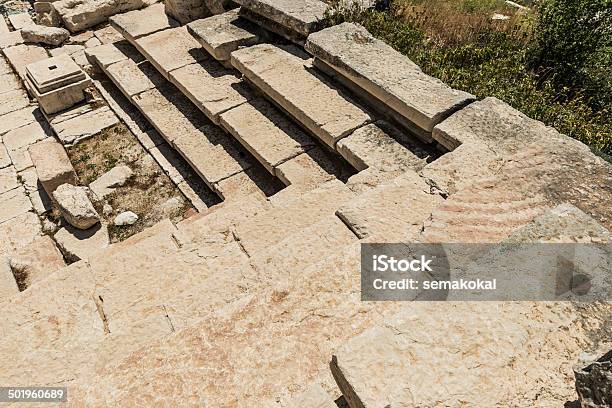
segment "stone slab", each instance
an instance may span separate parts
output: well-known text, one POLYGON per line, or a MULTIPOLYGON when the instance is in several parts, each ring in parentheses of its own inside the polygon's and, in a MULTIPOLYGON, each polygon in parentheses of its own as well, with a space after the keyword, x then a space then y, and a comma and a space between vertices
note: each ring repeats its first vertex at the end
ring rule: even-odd
POLYGON ((65 27, 72 32, 75 33, 95 26, 106 21, 110 16, 121 13, 141 8, 146 4, 141 0, 61 0, 54 2, 54 7, 60 15, 65 27))
POLYGON ((0 234, 3 238, 0 242, 0 253, 5 254, 9 254, 19 249, 33 241, 41 232, 41 226, 38 217, 33 212, 27 211, 7 221, 0 223, 0 234))
POLYGON ((0 75, 0 93, 3 94, 17 90, 21 89, 21 84, 18 77, 11 72, 9 72, 4 74, 0 75))
POLYGON ((306 0, 298 2, 290 0, 236 0, 243 7, 255 13, 263 16, 283 26, 299 33, 304 36, 308 36, 310 33, 314 32, 323 27, 328 6, 324 2, 317 0, 306 0))
POLYGON ((39 182, 35 167, 32 167, 18 173, 19 180, 25 189, 27 193, 32 193, 30 192, 36 191, 42 187, 39 182))
POLYGON ((20 29, 16 31, 12 31, 8 33, 4 33, 0 34, 0 49, 3 49, 25 43, 24 42, 20 29))
POLYGON ((0 116, 26 107, 31 103, 25 90, 21 89, 17 89, 12 91, 6 92, 1 94, 0 105, 0 116))
POLYGON ((3 143, 0 143, 0 168, 4 168, 10 166, 12 162, 7 150, 3 143))
POLYGON ((362 194, 339 209, 336 213, 359 238, 365 238, 376 235, 382 236, 386 233, 397 233, 402 232, 416 239, 422 230, 424 224, 436 207, 443 203, 444 199, 439 195, 431 193, 431 188, 426 181, 413 171, 407 171, 402 175, 373 189, 362 194))
POLYGON ((108 106, 104 106, 86 113, 71 119, 66 120, 52 125, 52 127, 60 141, 65 145, 71 145, 100 133, 100 132, 117 124, 119 120, 112 110, 108 106))
POLYGON ((161 31, 138 39, 133 43, 144 56, 168 79, 170 79, 169 73, 174 70, 182 67, 191 64, 210 58, 195 38, 189 34, 186 27, 179 27, 161 31))
POLYGON ((66 258, 71 261, 75 261, 89 259, 96 254, 108 247, 110 243, 107 226, 103 224, 99 224, 85 231, 67 225, 60 229, 54 236, 58 246, 66 258))
POLYGON ((52 91, 69 84, 85 79, 86 75, 74 61, 67 55, 62 55, 55 57, 47 58, 43 60, 30 64, 26 67, 27 75, 39 93, 46 93, 52 91))
POLYGON ((108 75, 121 90, 126 97, 131 97, 160 85, 164 84, 165 80, 150 63, 144 62, 140 64, 136 64, 132 59, 126 59, 106 67, 106 71, 108 75))
POLYGON ((65 262, 60 252, 57 248, 53 240, 47 235, 39 237, 16 253, 10 256, 10 266, 17 281, 20 288, 24 289, 31 286, 34 282, 42 280, 52 274, 56 271, 66 266, 65 262))
POLYGON ((278 180, 270 175, 262 166, 254 165, 248 169, 217 182, 214 184, 213 189, 224 201, 241 200, 246 196, 259 193, 263 196, 270 196, 283 188, 283 184, 278 180))
POLYGON ((47 129, 40 124, 37 120, 33 122, 22 126, 8 132, 2 137, 4 143, 9 152, 28 147, 28 146, 48 137, 49 133, 47 129))
MULTIPOLYGON (((337 408, 338 406, 330 395, 323 388, 320 384, 314 384, 306 389, 305 391, 301 392, 296 395, 292 396, 285 406, 291 408, 295 407, 310 408, 337 408)), ((271 401, 264 407, 269 408, 275 408, 279 406, 277 401, 271 401)))
POLYGON ((52 210, 53 206, 52 202, 50 198, 43 188, 33 191, 28 193, 28 194, 34 210, 34 212, 40 216, 42 216, 52 210))
MULTIPOLYGON (((372 117, 352 102, 350 98, 321 77, 309 71, 309 62, 285 50, 269 44, 261 44, 232 52, 232 64, 241 71, 243 75, 286 111, 297 121, 319 138, 322 142, 333 148, 337 141, 345 137, 357 128, 369 122, 372 117)), ((290 46, 288 49, 300 56, 300 51, 290 46)))
POLYGON ((0 20, 0 34, 4 34, 9 32, 10 30, 5 19, 3 18, 1 19, 0 20))
MULTIPOLYGON (((69 43, 71 44, 66 44, 58 48, 54 48, 49 51, 52 57, 63 55, 67 55, 71 56, 85 49, 84 45, 81 43, 69 43)), ((87 38, 89 38, 89 32, 87 32, 87 38)), ((82 41, 76 41, 79 42, 84 42, 82 41)))
POLYGON ((239 9, 234 9, 221 14, 194 21, 186 25, 189 31, 200 43, 212 57, 219 61, 229 61, 231 53, 241 47, 247 47, 259 43, 262 33, 258 26, 247 20, 239 17, 239 9))
POLYGON ((358 129, 348 136, 340 140, 336 147, 337 151, 352 165, 359 171, 371 168, 386 172, 399 172, 407 170, 419 170, 426 165, 425 160, 418 157, 406 147, 396 141, 402 138, 401 132, 385 122, 378 122, 358 129))
POLYGON ((7 17, 9 21, 15 30, 19 30, 24 27, 34 24, 33 20, 31 16, 28 12, 19 12, 21 13, 9 14, 7 17))
POLYGON ((10 166, 0 170, 0 195, 8 191, 15 189, 21 185, 18 180, 17 176, 17 172, 15 171, 14 167, 10 166))
MULTIPOLYGON (((1 59, 0 57, 0 75, 3 75, 7 73, 11 73, 12 71, 12 69, 9 64, 3 56, 1 59)), ((0 38, 2 35, 3 34, 0 34, 0 38)))
POLYGON ((129 41, 133 41, 139 38, 159 31, 179 26, 179 23, 165 13, 163 3, 157 3, 143 9, 115 15, 110 18, 111 25, 129 41))
POLYGON ((103 44, 109 44, 118 42, 124 40, 124 37, 113 27, 109 25, 109 26, 94 31, 95 37, 103 44))
POLYGON ((19 293, 19 289, 16 282, 13 274, 8 263, 8 259, 4 257, 0 257, 0 302, 4 301, 10 297, 15 295, 19 293))
POLYGON ((77 185, 78 178, 66 152, 61 144, 52 139, 48 139, 37 143, 29 147, 29 153, 36 170, 40 182, 49 196, 51 197, 56 188, 63 184, 67 184, 77 185))
POLYGON ((361 26, 350 23, 344 23, 318 32, 309 37, 306 47, 308 51, 341 73, 358 87, 364 90, 425 131, 432 132, 435 125, 476 98, 465 92, 452 89, 441 81, 425 74, 414 63, 382 41, 375 38, 361 26), (372 62, 384 60, 386 64, 376 64, 372 62))
POLYGON ((29 77, 26 77, 25 82, 26 87, 34 97, 45 114, 53 114, 65 110, 82 102, 86 99, 86 91, 92 84, 91 80, 87 75, 85 78, 77 82, 71 83, 56 89, 50 91, 46 93, 40 93, 31 82, 29 77))
POLYGON ((325 151, 321 148, 315 148, 303 154, 297 156, 277 166, 275 174, 284 183, 289 186, 296 185, 300 185, 311 189, 335 178, 331 170, 333 166, 333 156, 325 151))
POLYGON ((253 98, 253 92, 237 77, 233 71, 222 66, 216 61, 209 59, 174 70, 169 74, 170 82, 180 89, 210 120, 217 124, 219 123, 219 115, 224 112, 253 98))
POLYGON ((16 171, 20 172, 33 166, 33 164, 27 147, 23 147, 16 150, 11 150, 8 152, 13 165, 16 171))
POLYGON ((0 223, 10 220, 24 213, 32 210, 31 202, 22 186, 19 187, 0 194, 0 223))
POLYGON ((13 68, 22 79, 25 78, 26 72, 26 67, 30 64, 46 59, 49 57, 46 49, 39 45, 27 44, 22 44, 11 47, 5 48, 3 52, 13 68))
POLYGON ((276 174, 275 170, 277 166, 315 146, 315 141, 294 124, 273 105, 262 98, 258 98, 243 104, 222 114, 220 118, 221 126, 236 138, 272 175, 276 174))

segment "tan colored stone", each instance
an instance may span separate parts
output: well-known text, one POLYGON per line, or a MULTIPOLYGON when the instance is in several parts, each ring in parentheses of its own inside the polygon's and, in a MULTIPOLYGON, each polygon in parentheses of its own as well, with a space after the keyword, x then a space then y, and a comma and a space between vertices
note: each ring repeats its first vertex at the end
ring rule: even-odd
POLYGON ((147 62, 137 64, 130 59, 126 59, 115 63, 107 67, 106 71, 111 79, 120 78, 115 83, 127 97, 131 97, 160 85, 165 81, 152 65, 147 62))
POLYGON ((0 48, 4 50, 8 47, 12 47, 24 43, 20 29, 16 31, 12 31, 8 33, 4 33, 0 34, 0 48))
POLYGON ((316 31, 323 26, 326 16, 325 14, 328 7, 326 3, 318 0, 305 0, 299 3, 289 0, 239 0, 237 1, 242 7, 267 18, 283 26, 304 36, 316 31))
POLYGON ((92 38, 91 38, 84 43, 84 45, 86 49, 96 47, 102 45, 102 43, 98 38, 94 37, 92 38))
POLYGON ((95 196, 101 199, 114 192, 116 188, 124 185, 132 176, 133 172, 129 166, 125 165, 118 165, 99 177, 89 185, 89 187, 95 196))
MULTIPOLYGON (((335 403, 334 399, 326 392, 320 384, 314 384, 299 394, 291 397, 287 404, 282 405, 290 408, 294 407, 311 408, 335 408, 339 407, 335 403)), ((271 408, 278 408, 279 406, 275 400, 274 402, 270 402, 264 407, 271 408)))
POLYGON ((10 220, 24 213, 32 210, 31 202, 22 186, 19 187, 0 194, 0 223, 10 220))
POLYGON ((159 31, 178 26, 178 23, 164 12, 164 3, 157 3, 140 10, 136 10, 121 14, 118 14, 110 18, 111 26, 115 28, 122 36, 130 41, 133 41, 139 38, 159 31))
POLYGON ((214 58, 219 61, 229 62, 231 53, 241 47, 246 47, 254 45, 260 42, 261 31, 257 25, 239 17, 237 8, 224 13, 191 22, 187 26, 189 31, 214 58))
POLYGON ((18 180, 16 171, 15 171, 14 167, 10 166, 0 170, 0 194, 2 194, 18 187, 22 184, 18 180))
MULTIPOLYGON (((232 52, 232 64, 241 71, 243 75, 277 103, 295 119, 308 129, 327 145, 334 148, 337 141, 348 135, 354 130, 370 121, 370 116, 356 105, 350 98, 321 77, 309 72, 310 63, 306 60, 275 46, 268 44, 262 44, 232 52)), ((295 48, 287 48, 298 55, 304 55, 295 48)))
POLYGON ((0 34, 4 34, 9 32, 10 30, 4 18, 3 18, 1 19, 0 20, 0 34))
POLYGON ((187 165, 184 169, 180 164, 185 162, 184 161, 178 152, 167 144, 163 143, 149 150, 150 154, 173 182, 173 183, 178 184, 184 181, 184 176, 183 178, 184 170, 189 167, 187 165))
POLYGON ((25 189, 27 193, 33 192, 38 190, 41 186, 38 179, 38 176, 34 167, 31 167, 27 169, 18 173, 19 180, 25 189))
POLYGON ((0 255, 0 303, 11 297, 19 293, 19 289, 17 285, 14 277, 10 267, 9 268, 8 260, 4 257, 0 255))
POLYGON ((36 1, 33 5, 34 10, 36 14, 35 18, 37 24, 49 27, 59 27, 61 23, 61 19, 55 8, 53 7, 52 2, 44 1, 36 1))
POLYGON ((0 115, 2 115, 27 107, 30 103, 27 93, 22 89, 18 89, 6 92, 1 94, 0 107, 0 115))
POLYGON ((98 65, 100 68, 105 69, 110 65, 120 61, 126 60, 130 57, 124 51, 123 43, 109 43, 100 46, 85 50, 86 56, 92 65, 98 65))
POLYGON ((36 169, 40 182, 49 196, 51 196, 57 187, 63 184, 68 184, 77 185, 77 176, 67 154, 62 145, 51 139, 39 142, 33 145, 28 149, 33 163, 36 169))
POLYGON ((276 176, 287 185, 298 185, 302 186, 306 189, 311 189, 320 185, 327 181, 334 179, 332 170, 333 164, 333 157, 321 148, 316 148, 309 151, 278 165, 275 172, 276 176))
POLYGON ((46 50, 41 46, 30 44, 21 44, 11 47, 5 48, 3 52, 13 68, 22 79, 25 78, 26 68, 29 64, 49 58, 46 50))
POLYGON ((104 0, 100 1, 88 0, 62 0, 54 2, 54 6, 60 15, 65 26, 72 32, 78 32, 104 22, 112 15, 142 8, 145 4, 143 0, 104 0))
POLYGON ((107 226, 103 224, 92 227, 87 230, 82 230, 74 228, 70 226, 66 226, 58 231, 54 236, 55 241, 67 260, 72 261, 82 260, 91 258, 92 256, 108 247, 110 243, 107 226))
POLYGON ((0 142, 0 168, 4 168, 11 165, 12 162, 4 144, 0 142))
POLYGON ((258 193, 266 196, 270 196, 283 187, 282 183, 273 177, 262 167, 258 165, 254 165, 248 169, 224 179, 214 184, 214 191, 224 200, 240 200, 246 196, 254 193, 258 193))
POLYGON ((109 26, 94 31, 95 37, 99 39, 102 44, 110 44, 118 42, 124 39, 122 35, 113 27, 109 25, 109 26))
MULTIPOLYGON (((13 71, 12 70, 5 58, 0 58, 0 75, 3 75, 7 73, 11 73, 13 71)), ((2 36, 2 34, 0 34, 0 39, 2 36)))
POLYGON ((216 61, 209 59, 174 70, 170 74, 170 82, 176 86, 214 123, 219 124, 219 115, 223 112, 244 103, 254 97, 253 92, 230 70, 222 66, 216 61))
POLYGON ((52 49, 48 52, 50 53, 52 57, 57 57, 63 55, 68 55, 70 56, 84 50, 85 49, 84 45, 78 43, 74 44, 70 43, 72 44, 67 44, 62 46, 62 47, 52 49))
POLYGON ((35 282, 43 279, 52 274, 56 271, 66 266, 63 257, 55 245, 54 241, 49 237, 45 235, 35 239, 35 240, 10 257, 10 266, 19 286, 23 289, 29 287, 35 282))
POLYGON ((82 230, 86 230, 92 227, 100 221, 100 217, 95 209, 88 196, 85 188, 68 184, 62 184, 55 189, 52 194, 54 200, 63 218, 71 225, 82 230))
POLYGON ((52 124, 54 131, 63 144, 70 145, 91 137, 99 133, 104 130, 117 124, 119 120, 112 110, 108 106, 104 106, 92 111, 57 124, 52 124))
POLYGON ((69 38, 70 34, 66 29, 58 27, 51 27, 44 25, 32 24, 21 29, 22 37, 26 43, 38 43, 47 44, 53 46, 58 46, 69 38))
POLYGON ((43 188, 28 193, 28 194, 34 210, 39 216, 41 216, 47 213, 52 210, 52 204, 51 200, 43 188))
POLYGON ((311 148, 316 144, 313 139, 292 123, 289 119, 266 100, 258 98, 228 111, 222 114, 220 119, 221 125, 237 139, 271 174, 275 175, 275 167, 311 148))
POLYGON ((35 143, 48 137, 48 133, 39 122, 35 121, 26 125, 7 132, 2 138, 5 145, 9 152, 18 149, 27 147, 35 143))
POLYGON ((19 249, 33 241, 36 236, 40 235, 41 229, 40 222, 37 216, 32 212, 24 212, 19 215, 7 221, 0 223, 0 234, 3 238, 0 242, 0 253, 7 254, 19 249))
POLYGON ((24 147, 16 150, 9 151, 9 155, 11 159, 13 165, 16 171, 20 172, 33 166, 33 163, 31 159, 30 155, 28 151, 28 147, 24 147))
POLYGON ((21 84, 18 77, 11 71, 10 72, 0 75, 0 92, 4 98, 4 94, 9 92, 13 92, 21 88, 21 84))
POLYGON ((9 21, 15 30, 20 30, 20 29, 34 24, 31 15, 27 12, 22 12, 18 13, 10 14, 7 16, 9 21))
POLYGON ((150 62, 168 79, 170 78, 169 73, 174 70, 182 67, 191 64, 210 58, 195 39, 194 37, 189 34, 186 27, 180 27, 164 30, 138 39, 133 43, 147 59, 150 62))

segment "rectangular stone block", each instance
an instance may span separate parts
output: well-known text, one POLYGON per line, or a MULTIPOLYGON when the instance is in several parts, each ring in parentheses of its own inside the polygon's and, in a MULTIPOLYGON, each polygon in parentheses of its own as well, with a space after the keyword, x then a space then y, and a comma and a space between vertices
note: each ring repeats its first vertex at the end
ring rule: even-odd
POLYGON ((9 254, 28 244, 41 234, 41 228, 39 219, 34 212, 29 211, 21 213, 21 214, 4 222, 0 223, 0 234, 3 238, 0 242, 0 253, 5 254, 9 254))
POLYGON ((334 149, 337 141, 348 135, 355 129, 371 121, 370 115, 360 108, 346 95, 322 77, 311 72, 310 64, 302 52, 292 46, 282 49, 270 44, 261 44, 232 52, 232 64, 242 72, 244 76, 323 142, 334 149))
POLYGON ((465 92, 452 89, 441 81, 423 73, 417 65, 382 41, 375 38, 361 26, 350 23, 344 23, 316 33, 309 37, 306 46, 308 51, 334 69, 356 87, 375 97, 379 102, 387 106, 415 125, 426 133, 431 133, 435 125, 476 98, 465 92), (384 64, 374 63, 384 59, 384 64))
POLYGON ((111 127, 119 123, 119 119, 107 105, 96 109, 70 119, 57 123, 52 123, 52 127, 61 142, 65 145, 71 145, 95 135, 106 129, 111 127))
POLYGON ((21 89, 17 89, 12 91, 6 92, 1 94, 0 101, 0 116, 23 108, 29 105, 30 101, 27 94, 25 90, 21 89))
POLYGON ((186 25, 189 31, 200 43, 206 50, 210 54, 217 60, 229 63, 231 53, 241 47, 247 47, 259 43, 262 33, 258 26, 247 20, 239 17, 238 9, 234 9, 221 14, 194 21, 186 25))
POLYGON ((218 124, 220 114, 253 98, 253 92, 236 76, 234 72, 220 65, 216 60, 208 59, 174 70, 169 74, 170 82, 179 88, 183 94, 189 98, 212 122, 218 124))
POLYGON ((42 119, 42 115, 40 113, 37 106, 33 105, 28 106, 28 107, 11 112, 4 115, 0 116, 0 135, 5 133, 11 130, 24 126, 40 119, 42 119))
POLYGON ((65 27, 72 32, 76 33, 106 21, 111 16, 116 14, 138 9, 142 8, 146 3, 142 0, 61 0, 54 2, 54 6, 61 17, 65 27))
POLYGON ((74 185, 78 184, 77 176, 67 154, 61 144, 51 139, 42 141, 30 146, 28 150, 33 163, 36 169, 40 182, 49 196, 52 197, 52 194, 58 186, 66 183, 74 185))
POLYGON ((46 125, 44 127, 37 121, 33 121, 33 122, 17 128, 6 133, 3 137, 4 143, 9 152, 18 150, 22 148, 26 148, 30 145, 48 137, 50 134, 46 125))
POLYGON ((170 79, 169 73, 174 70, 182 67, 191 64, 210 58, 206 52, 202 48, 198 41, 188 32, 186 27, 179 27, 161 31, 138 39, 133 43, 144 56, 168 79, 170 79))
POLYGON ((8 261, 5 256, 0 256, 0 302, 4 301, 10 297, 15 295, 19 293, 19 289, 16 282, 13 274, 9 266, 8 261))
POLYGON ((32 210, 31 203, 26 193, 24 187, 19 187, 0 194, 0 223, 10 220, 24 213, 32 210))
POLYGON ((244 8, 252 12, 265 17, 273 21, 286 28, 305 36, 323 27, 325 19, 325 14, 328 7, 326 3, 318 0, 305 0, 298 2, 291 0, 237 0, 236 2, 244 8))
POLYGON ((272 175, 276 174, 275 167, 311 148, 316 144, 312 138, 291 122, 287 117, 271 104, 262 98, 258 98, 228 111, 222 114, 220 118, 222 127, 232 134, 272 175))
POLYGON ((166 29, 176 27, 180 24, 165 13, 164 4, 160 2, 140 10, 136 10, 121 14, 116 14, 110 18, 111 25, 129 41, 133 41, 141 37, 166 29))
POLYGON ((3 52, 13 68, 22 79, 25 78, 26 72, 26 67, 30 64, 46 59, 49 57, 46 49, 41 46, 33 44, 22 44, 11 47, 5 48, 3 52))
POLYGON ((138 94, 156 87, 163 84, 165 80, 151 64, 147 62, 136 64, 132 59, 126 59, 106 67, 106 71, 108 75, 122 92, 126 97, 132 97, 138 94))
POLYGON ((17 173, 14 168, 15 167, 10 166, 0 170, 0 194, 2 194, 18 187, 22 184, 18 182, 17 173))

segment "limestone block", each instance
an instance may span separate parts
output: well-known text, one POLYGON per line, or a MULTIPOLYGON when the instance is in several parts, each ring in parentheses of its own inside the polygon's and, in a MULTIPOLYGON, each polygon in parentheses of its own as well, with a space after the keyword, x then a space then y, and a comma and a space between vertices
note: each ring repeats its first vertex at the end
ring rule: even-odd
POLYGON ((126 59, 108 66, 106 70, 109 76, 121 90, 124 95, 128 97, 134 96, 162 84, 165 80, 150 63, 146 62, 137 65, 132 59, 126 59))
POLYGON ((441 81, 425 74, 414 63, 382 41, 375 38, 361 26, 350 23, 345 23, 317 32, 309 37, 306 47, 308 51, 337 71, 355 85, 362 89, 424 131, 430 134, 438 123, 475 99, 473 95, 452 89, 441 81), (372 63, 384 59, 384 64, 372 63))
POLYGON ((258 26, 247 20, 239 17, 237 8, 218 15, 194 21, 186 25, 189 31, 200 43, 216 60, 221 61, 229 62, 231 53, 241 47, 247 47, 259 43, 262 33, 258 26))
POLYGON ((33 191, 28 194, 34 210, 39 216, 41 216, 47 213, 53 209, 53 205, 51 199, 43 188, 33 191))
POLYGON ((24 213, 32 210, 31 202, 22 186, 19 187, 0 194, 0 223, 10 220, 24 213))
POLYGON ((21 148, 26 148, 31 145, 48 137, 50 133, 39 122, 35 121, 33 122, 22 126, 8 132, 3 136, 4 143, 9 152, 17 150, 21 148))
POLYGON ((0 302, 3 302, 10 297, 19 293, 19 289, 16 282, 8 262, 8 259, 0 255, 0 302))
POLYGON ((59 14, 66 28, 75 33, 94 26, 105 21, 112 15, 142 8, 146 4, 141 0, 61 0, 54 2, 54 6, 59 14))
POLYGON ((308 36, 310 33, 314 32, 323 27, 325 19, 325 13, 328 7, 324 2, 317 0, 305 0, 300 2, 296 2, 291 0, 239 0, 235 1, 244 8, 269 19, 291 30, 295 31, 304 36, 308 36))
POLYGON ((275 175, 275 167, 313 147, 315 143, 313 139, 294 124, 271 104, 262 98, 258 98, 223 113, 220 118, 222 127, 229 132, 273 175, 275 175))
POLYGON ((126 54, 123 50, 130 47, 128 43, 110 43, 89 49, 85 50, 86 56, 92 65, 97 65, 103 69, 114 63, 128 59, 131 56, 126 54))
POLYGON ((224 201, 241 200, 246 196, 258 193, 264 196, 269 196, 280 190, 283 186, 281 182, 272 177, 262 166, 255 165, 248 169, 217 182, 213 185, 213 189, 224 201))
POLYGON ((21 30, 16 30, 18 31, 13 31, 5 33, 0 34, 0 49, 3 49, 21 44, 23 44, 23 39, 21 35, 21 30))
POLYGON ((202 18, 210 16, 211 12, 205 7, 205 0, 167 0, 164 2, 165 6, 165 13, 172 17, 182 24, 186 24, 192 21, 202 18))
POLYGON ((336 213, 360 239, 375 235, 382 235, 386 233, 403 232, 416 238, 422 229, 423 224, 429 217, 435 208, 444 201, 442 197, 430 192, 430 187, 423 178, 419 177, 414 171, 408 171, 389 182, 385 182, 373 189, 364 193, 340 208, 336 213))
POLYGON ((21 89, 21 83, 20 85, 19 77, 13 74, 9 67, 9 72, 5 73, 0 76, 0 89, 2 94, 21 89))
POLYGON ((121 14, 116 15, 110 18, 111 26, 115 28, 125 38, 131 42, 139 38, 159 31, 178 26, 178 23, 164 12, 164 3, 157 3, 140 10, 136 10, 121 14))
POLYGON ((289 186, 299 185, 304 187, 309 190, 319 186, 325 182, 329 181, 335 178, 333 174, 334 157, 320 148, 315 148, 308 151, 282 163, 276 167, 275 174, 284 183, 289 186))
POLYGON ((37 190, 41 187, 38 178, 35 167, 31 167, 27 169, 18 173, 19 180, 25 189, 27 193, 29 193, 37 190))
POLYGON ((85 189, 80 187, 69 184, 62 184, 53 191, 53 198, 65 220, 73 226, 79 229, 84 230, 88 229, 99 222, 100 218, 89 198, 85 189))
POLYGON ((176 86, 214 123, 218 124, 220 114, 253 98, 253 92, 237 77, 233 71, 223 67, 217 62, 213 60, 204 60, 197 63, 188 65, 170 72, 170 81, 176 86))
POLYGON ((3 18, 1 19, 0 20, 0 34, 4 34, 9 32, 10 30, 4 18, 3 18))
POLYGON ((61 19, 57 11, 51 2, 43 1, 36 1, 33 6, 36 14, 36 22, 37 24, 49 27, 59 27, 61 23, 61 19))
POLYGON ((20 12, 22 13, 9 14, 8 19, 11 24, 15 30, 19 30, 23 28, 33 24, 32 16, 27 12, 20 12))
POLYGON ((186 27, 179 27, 165 30, 137 39, 134 44, 147 59, 168 79, 170 71, 210 58, 206 52, 195 38, 188 32, 186 27))
POLYGON ((110 44, 118 42, 124 40, 124 37, 113 27, 109 25, 109 26, 96 30, 94 32, 95 37, 99 39, 102 44, 110 44))
POLYGON ((118 165, 102 175, 88 186, 97 198, 101 199, 114 192, 116 188, 124 185, 134 173, 128 165, 118 165))
POLYGON ((126 226, 135 224, 138 220, 139 219, 138 215, 131 211, 127 211, 121 213, 116 216, 113 222, 115 226, 126 226))
POLYGON ((68 39, 70 35, 69 31, 65 29, 57 27, 49 27, 45 25, 31 24, 21 30, 22 36, 25 43, 41 43, 54 46, 58 46, 68 39))
POLYGON ((28 150, 32 161, 35 167, 39 179, 47 194, 51 197, 56 188, 63 184, 68 184, 77 185, 77 176, 67 154, 62 145, 52 139, 42 141, 30 146, 28 150))
POLYGON ((0 168, 4 168, 10 166, 11 164, 11 159, 5 146, 3 143, 0 143, 0 168))
POLYGON ((31 44, 21 44, 2 50, 13 68, 22 79, 25 78, 26 68, 29 64, 49 58, 47 52, 42 46, 31 44))
POLYGON ((103 224, 99 224, 87 230, 81 230, 68 225, 61 229, 54 235, 54 239, 67 260, 74 262, 83 259, 88 259, 97 253, 108 247, 110 243, 107 226, 103 224))
POLYGON ((17 174, 14 167, 10 166, 0 170, 0 194, 2 194, 18 187, 22 184, 17 180, 17 174))
POLYGON ((48 236, 44 235, 35 239, 35 240, 10 257, 10 267, 22 291, 33 283, 49 276, 59 269, 65 267, 65 262, 60 252, 57 248, 53 240, 48 236))
POLYGON ((71 145, 83 140, 91 137, 119 123, 119 120, 112 110, 107 106, 104 106, 76 117, 56 124, 52 124, 53 129, 62 143, 66 145, 71 145))
POLYGON ((0 234, 3 238, 0 242, 0 253, 11 253, 21 248, 34 240, 41 232, 41 227, 39 219, 33 212, 28 211, 21 214, 4 222, 0 223, 0 234))
MULTIPOLYGON (((334 149, 337 141, 348 135, 357 128, 369 122, 372 117, 352 102, 350 98, 321 77, 310 72, 308 62, 301 58, 285 50, 270 44, 261 44, 236 51, 232 53, 232 64, 242 72, 245 77, 271 98, 294 118, 326 144, 334 149)), ((295 48, 286 48, 299 55, 300 51, 295 48)))
POLYGON ((21 89, 16 89, 16 90, 5 92, 1 94, 0 105, 0 116, 23 108, 29 105, 30 101, 27 94, 25 90, 21 89))

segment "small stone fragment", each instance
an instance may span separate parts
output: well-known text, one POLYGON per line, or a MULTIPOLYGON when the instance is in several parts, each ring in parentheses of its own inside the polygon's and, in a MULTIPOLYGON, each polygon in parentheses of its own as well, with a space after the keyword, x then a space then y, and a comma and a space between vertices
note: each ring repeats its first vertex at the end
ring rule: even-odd
POLYGON ((58 205, 63 217, 74 227, 84 230, 89 228, 99 222, 99 216, 88 197, 84 188, 67 184, 63 184, 54 191, 53 196, 58 205))
POLYGON ((26 43, 41 43, 54 46, 58 46, 68 39, 70 35, 69 31, 63 28, 57 27, 49 27, 42 25, 33 24, 26 27, 21 30, 22 36, 26 43))
POLYGON ((124 226, 133 225, 139 218, 136 214, 131 211, 127 211, 120 214, 116 217, 115 216, 114 224, 117 226, 124 226))
POLYGON ((117 187, 123 186, 133 174, 132 170, 127 165, 120 165, 113 168, 93 182, 89 186, 92 192, 100 199, 101 199, 115 191, 116 186, 117 187))

